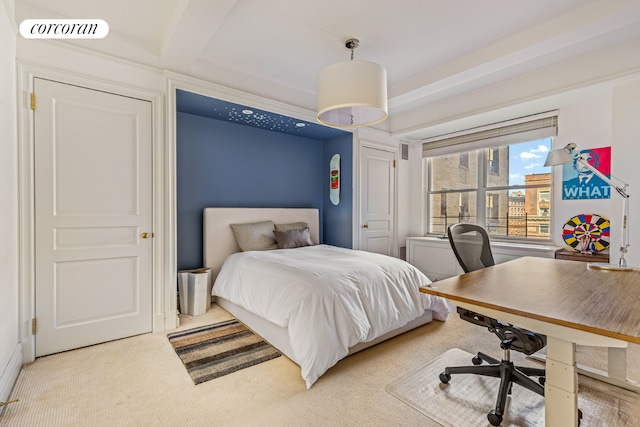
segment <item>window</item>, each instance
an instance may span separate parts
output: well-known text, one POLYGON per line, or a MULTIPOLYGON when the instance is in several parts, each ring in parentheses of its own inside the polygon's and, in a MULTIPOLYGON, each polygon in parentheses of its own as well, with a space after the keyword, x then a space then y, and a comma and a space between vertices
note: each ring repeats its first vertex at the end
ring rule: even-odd
POLYGON ((486 212, 486 223, 488 227, 494 229, 498 226, 500 219, 500 195, 495 193, 491 194, 487 194, 486 212))
POLYGON ((493 148, 488 150, 488 167, 489 173, 495 175, 499 175, 499 163, 500 165, 499 159, 500 157, 498 148, 493 148))
MULTIPOLYGON (((486 137, 477 142, 471 134, 463 143, 453 143, 441 140, 436 141, 435 148, 425 141, 423 148, 426 170, 425 197, 426 210, 425 227, 427 234, 443 235, 450 224, 461 222, 479 223, 494 237, 506 239, 550 240, 551 197, 552 179, 551 168, 542 166, 547 154, 551 149, 556 130, 557 116, 540 119, 542 131, 526 131, 504 138, 488 138, 497 145, 488 144, 486 137), (466 166, 462 167, 464 158, 466 166)), ((524 123, 518 123, 521 130, 524 123)))
POLYGON ((446 194, 442 193, 440 199, 440 210, 441 216, 446 217, 447 213, 447 205, 446 194))
POLYGON ((460 194, 459 212, 460 218, 465 219, 469 217, 469 193, 465 192, 461 193, 460 194))
POLYGON ((550 191, 542 189, 538 191, 538 215, 543 216, 549 216, 550 206, 550 191))
POLYGON ((468 153, 464 152, 459 154, 459 167, 468 169, 469 165, 469 157, 468 153))

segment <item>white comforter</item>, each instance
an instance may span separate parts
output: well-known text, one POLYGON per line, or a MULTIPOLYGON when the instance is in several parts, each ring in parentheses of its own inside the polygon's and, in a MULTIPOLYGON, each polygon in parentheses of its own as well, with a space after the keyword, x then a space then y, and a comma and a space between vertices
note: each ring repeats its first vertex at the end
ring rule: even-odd
POLYGON ((399 259, 368 252, 345 249, 326 245, 317 245, 302 248, 267 251, 251 251, 232 254, 224 263, 212 289, 212 294, 226 299, 288 330, 294 357, 301 368, 301 374, 308 388, 332 366, 347 355, 349 347, 361 342, 367 342, 404 325, 423 314, 426 309, 434 310, 434 319, 445 320, 450 310, 444 299, 419 292, 418 287, 429 285, 429 279, 413 266, 399 259))

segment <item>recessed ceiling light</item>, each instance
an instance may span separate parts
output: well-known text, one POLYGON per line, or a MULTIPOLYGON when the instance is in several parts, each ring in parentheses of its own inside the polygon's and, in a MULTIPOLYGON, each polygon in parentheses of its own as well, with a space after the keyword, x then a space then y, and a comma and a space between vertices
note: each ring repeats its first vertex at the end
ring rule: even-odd
POLYGON ((246 110, 242 110, 243 115, 244 114, 248 114, 247 115, 253 114, 253 111, 248 109, 244 109, 246 110))
POLYGON ((306 124, 304 123, 296 123, 296 125, 294 126, 301 128, 306 126, 306 124))

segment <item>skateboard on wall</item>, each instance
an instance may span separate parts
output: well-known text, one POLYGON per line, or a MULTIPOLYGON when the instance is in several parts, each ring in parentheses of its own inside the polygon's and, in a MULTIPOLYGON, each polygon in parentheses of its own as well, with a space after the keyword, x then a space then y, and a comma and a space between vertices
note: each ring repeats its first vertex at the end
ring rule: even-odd
POLYGON ((340 154, 334 154, 330 161, 330 200, 333 205, 338 205, 340 200, 340 154))

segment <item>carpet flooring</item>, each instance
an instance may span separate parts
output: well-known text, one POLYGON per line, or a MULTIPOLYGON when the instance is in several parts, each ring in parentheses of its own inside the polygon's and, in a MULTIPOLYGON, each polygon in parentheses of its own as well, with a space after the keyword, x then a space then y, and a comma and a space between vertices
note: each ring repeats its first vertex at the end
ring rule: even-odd
MULTIPOLYGON (((166 336, 169 331, 145 334, 39 358, 35 362, 24 365, 9 399, 20 401, 6 406, 0 418, 0 427, 142 427, 208 426, 223 427, 325 427, 329 426, 360 427, 442 427, 439 423, 385 391, 386 385, 433 360, 453 347, 472 353, 478 351, 500 357, 499 341, 492 335, 452 314, 446 322, 435 321, 341 360, 308 389, 301 377, 300 367, 284 356, 195 386, 166 336)), ((180 326, 173 333, 221 322, 233 317, 215 304, 202 316, 180 315, 180 326)), ((585 416, 581 427, 611 427, 636 426, 640 418, 607 420, 608 424, 600 423, 598 417, 602 404, 580 405, 585 416)), ((604 405, 620 403, 618 388, 600 382, 604 405)), ((633 379, 640 380, 639 366, 632 363, 640 351, 640 345, 631 344, 629 355, 629 371, 633 379)), ((518 364, 540 364, 514 352, 512 356, 518 364)), ((487 426, 486 413, 482 410, 478 424, 469 424, 462 427, 487 426)), ((578 385, 600 383, 580 376, 578 385)), ((640 402, 640 394, 635 394, 635 399, 640 402)))
POLYGON ((231 319, 225 321, 173 333, 167 335, 169 341, 184 365, 195 384, 199 384, 276 358, 282 354, 236 319, 231 319))

